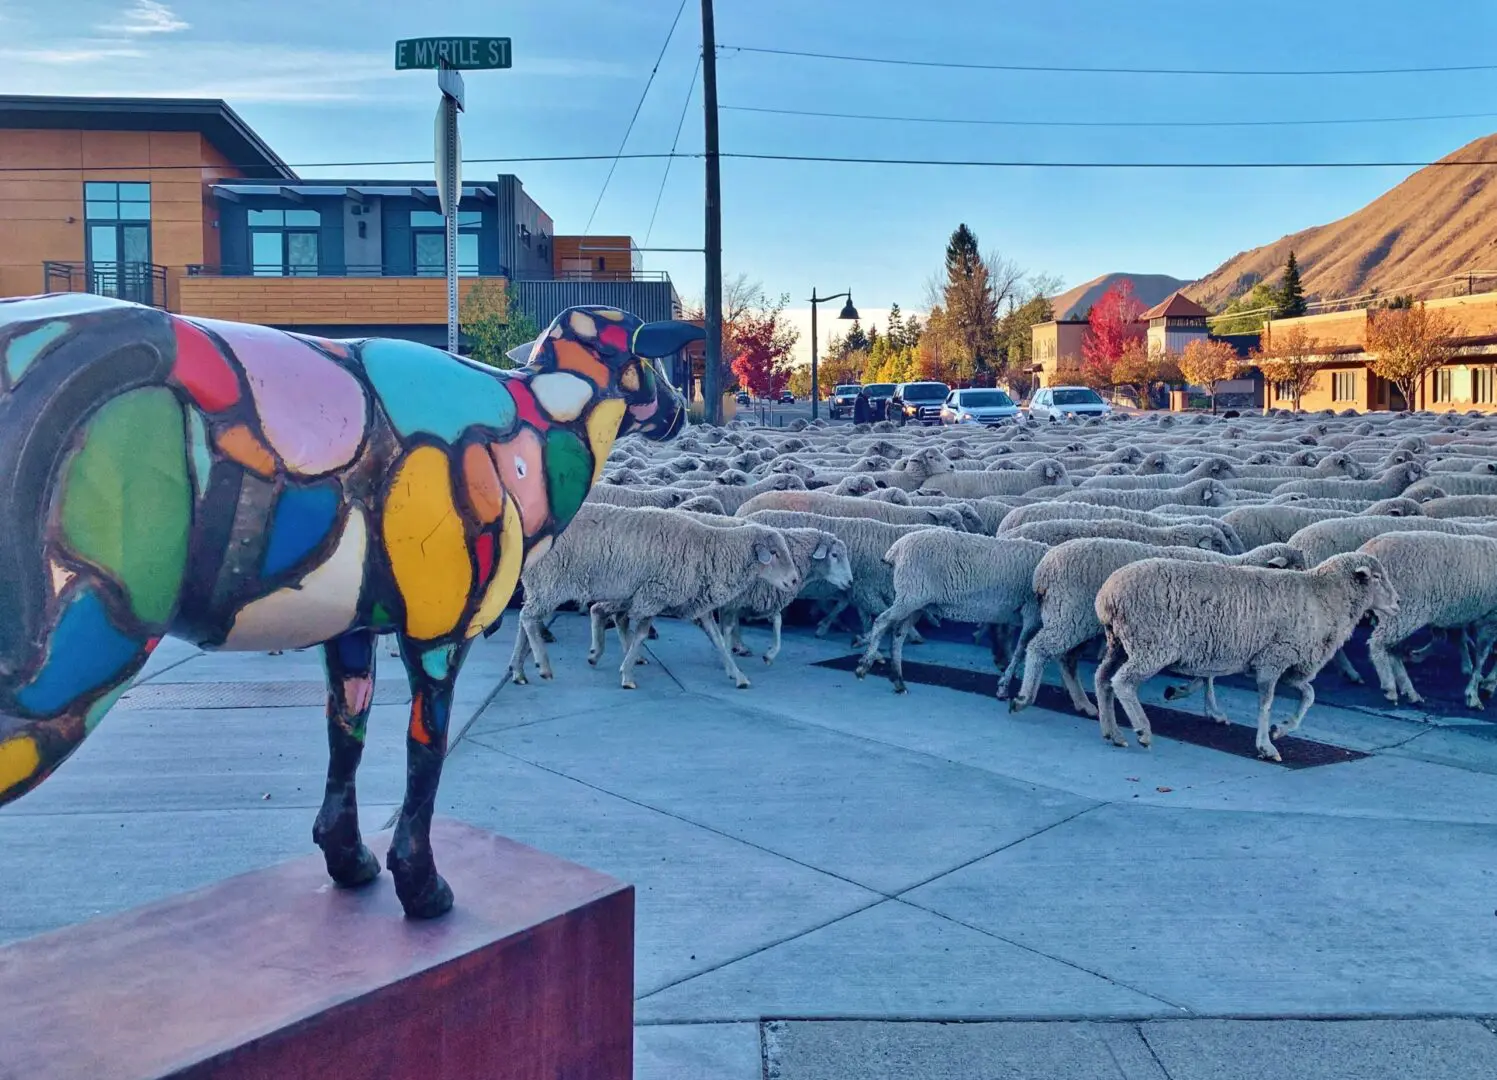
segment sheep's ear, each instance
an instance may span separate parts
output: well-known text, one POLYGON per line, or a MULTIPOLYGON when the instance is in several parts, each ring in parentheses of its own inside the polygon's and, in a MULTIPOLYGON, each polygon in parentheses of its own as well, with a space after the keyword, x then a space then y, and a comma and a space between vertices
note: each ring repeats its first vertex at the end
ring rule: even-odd
POLYGON ((827 557, 828 551, 826 544, 824 542, 818 544, 812 554, 812 559, 818 561, 823 560, 827 557))
POLYGON ((762 543, 755 542, 754 551, 757 561, 762 564, 767 565, 771 564, 774 560, 774 552, 770 547, 762 543))
POLYGON ((1270 568, 1288 569, 1288 560, 1282 556, 1277 556, 1270 559, 1266 565, 1270 568))
POLYGON ((1365 566, 1358 566, 1353 571, 1353 576, 1355 580, 1362 584, 1368 584, 1372 579, 1372 572, 1370 568, 1365 566))

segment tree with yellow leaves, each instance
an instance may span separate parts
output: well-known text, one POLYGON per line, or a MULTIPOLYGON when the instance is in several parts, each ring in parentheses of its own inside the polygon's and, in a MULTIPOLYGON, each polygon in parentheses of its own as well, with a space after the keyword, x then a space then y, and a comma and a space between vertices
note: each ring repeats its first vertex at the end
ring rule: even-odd
POLYGON ((1293 410, 1299 412, 1302 395, 1312 388, 1318 375, 1330 360, 1330 355, 1321 352, 1318 340, 1307 332, 1303 326, 1295 326, 1275 333, 1270 322, 1268 331, 1264 334, 1262 348, 1250 353, 1249 362, 1258 367, 1267 383, 1280 385, 1293 402, 1293 410))
POLYGON ((1180 357, 1179 368, 1186 381, 1206 389, 1212 400, 1212 413, 1216 411, 1216 388, 1219 383, 1233 379, 1241 372, 1243 364, 1234 347, 1226 341, 1203 338, 1199 338, 1188 342, 1180 357))
POLYGON ((1390 309, 1369 313, 1365 347, 1369 369, 1379 377, 1395 384, 1402 393, 1407 408, 1416 408, 1416 392, 1425 376, 1451 360, 1456 352, 1455 339, 1459 331, 1459 324, 1447 311, 1429 309, 1421 302, 1415 306, 1402 309, 1390 309))

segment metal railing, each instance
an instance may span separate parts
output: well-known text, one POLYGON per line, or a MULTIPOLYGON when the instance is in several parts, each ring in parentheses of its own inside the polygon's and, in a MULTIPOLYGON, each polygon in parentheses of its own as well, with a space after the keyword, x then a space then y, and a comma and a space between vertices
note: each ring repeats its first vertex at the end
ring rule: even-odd
POLYGON ((163 308, 168 307, 166 267, 146 262, 67 262, 50 260, 43 263, 46 292, 85 292, 163 308))
MULTIPOLYGON (((277 263, 258 264, 242 263, 238 264, 190 264, 185 268, 189 277, 205 276, 264 277, 353 277, 364 278, 397 277, 441 278, 445 276, 443 267, 424 266, 417 268, 396 270, 380 264, 349 264, 333 267, 294 266, 277 263)), ((620 282, 670 282, 670 277, 666 271, 623 270, 617 271, 563 271, 549 276, 511 275, 501 271, 495 274, 482 273, 475 265, 459 264, 459 277, 514 277, 518 280, 593 281, 620 282)))

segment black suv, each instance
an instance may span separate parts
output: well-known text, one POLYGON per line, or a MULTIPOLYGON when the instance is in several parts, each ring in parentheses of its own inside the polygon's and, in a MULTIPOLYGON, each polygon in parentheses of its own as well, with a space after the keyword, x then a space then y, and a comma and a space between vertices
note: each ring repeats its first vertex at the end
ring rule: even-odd
POLYGON ((950 387, 942 382, 910 382, 898 384, 889 403, 889 417, 899 424, 918 423, 924 425, 939 424, 941 409, 950 393, 950 387))
POLYGON ((864 389, 869 402, 873 421, 895 418, 889 411, 888 407, 895 388, 895 384, 885 383, 865 384, 864 389))

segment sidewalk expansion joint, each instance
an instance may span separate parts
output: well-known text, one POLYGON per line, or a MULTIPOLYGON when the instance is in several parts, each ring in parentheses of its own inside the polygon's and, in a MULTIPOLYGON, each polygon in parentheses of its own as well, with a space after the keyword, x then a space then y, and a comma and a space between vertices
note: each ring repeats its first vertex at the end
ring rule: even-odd
POLYGON ((1166 1080, 1173 1080, 1169 1071, 1149 1041, 1141 1023, 1134 1026, 1140 1039, 1166 1080))

